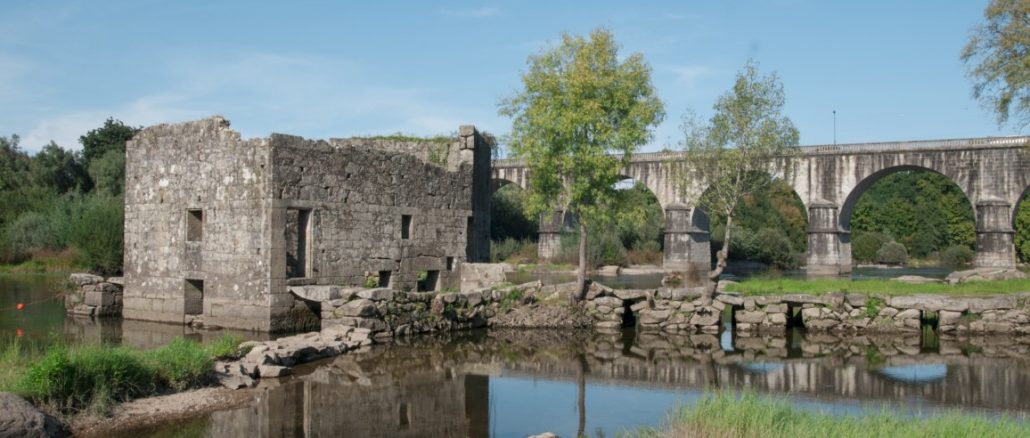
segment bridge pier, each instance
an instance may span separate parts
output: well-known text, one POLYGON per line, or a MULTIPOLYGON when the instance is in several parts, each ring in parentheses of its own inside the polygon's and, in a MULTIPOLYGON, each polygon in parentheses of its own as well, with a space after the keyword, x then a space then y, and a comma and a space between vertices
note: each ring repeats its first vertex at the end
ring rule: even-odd
POLYGON ((978 202, 976 206, 976 252, 975 267, 1006 268, 1014 268, 1016 264, 1014 237, 1015 231, 1011 225, 1012 211, 1012 205, 1005 201, 996 199, 989 199, 978 202))
POLYGON ((708 285, 708 275, 711 269, 710 235, 708 228, 708 219, 704 212, 679 204, 672 204, 665 208, 665 224, 663 268, 668 271, 683 271, 685 285, 691 287, 708 285))
POLYGON ((840 228, 838 224, 838 205, 825 201, 814 201, 809 207, 808 247, 806 273, 811 276, 834 276, 851 273, 852 269, 852 263, 850 241, 850 233, 840 228))
POLYGON ((560 255, 561 249, 561 235, 564 225, 564 211, 560 209, 556 209, 550 213, 541 213, 539 222, 538 241, 538 257, 540 261, 551 261, 555 259, 560 255))

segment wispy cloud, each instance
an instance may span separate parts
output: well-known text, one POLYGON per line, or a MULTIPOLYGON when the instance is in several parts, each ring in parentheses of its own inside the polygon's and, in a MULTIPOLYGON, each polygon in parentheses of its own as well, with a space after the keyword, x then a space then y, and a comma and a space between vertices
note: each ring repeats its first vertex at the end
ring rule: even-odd
POLYGON ((501 11, 497 7, 484 6, 482 7, 474 8, 458 9, 444 8, 439 10, 441 15, 452 17, 473 18, 486 18, 500 15, 501 11))
POLYGON ((272 131, 316 137, 342 136, 397 132, 425 135, 448 133, 455 130, 461 123, 482 122, 484 114, 494 114, 493 108, 468 108, 445 103, 446 90, 423 89, 382 83, 374 72, 355 64, 328 57, 287 55, 269 53, 244 53, 234 57, 214 59, 186 57, 167 60, 172 83, 159 85, 162 91, 141 96, 131 101, 100 108, 89 108, 63 112, 42 119, 23 137, 25 149, 34 150, 53 140, 65 147, 78 148, 77 137, 102 124, 107 117, 114 117, 132 125, 146 125, 195 119, 219 113, 226 116, 245 137, 266 136, 272 131))
POLYGON ((714 68, 704 65, 690 65, 686 66, 682 66, 674 67, 670 70, 675 74, 677 82, 682 86, 687 87, 692 87, 696 86, 698 82, 707 76, 713 75, 717 72, 714 68))

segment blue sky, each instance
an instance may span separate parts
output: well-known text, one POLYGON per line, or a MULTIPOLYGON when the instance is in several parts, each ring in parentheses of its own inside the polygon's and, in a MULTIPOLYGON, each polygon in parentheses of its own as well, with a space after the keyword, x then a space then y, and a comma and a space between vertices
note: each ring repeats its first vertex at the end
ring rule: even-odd
POLYGON ((682 116, 688 109, 705 116, 748 58, 757 60, 763 72, 777 72, 787 92, 786 112, 799 128, 804 145, 833 143, 833 110, 837 110, 837 140, 841 143, 1019 134, 1013 126, 997 127, 993 115, 974 100, 959 54, 973 26, 980 22, 987 0, 909 1, 838 1, 816 0, 620 2, 494 2, 192 1, 178 0, 87 1, 3 0, 0 8, 0 135, 21 134, 22 147, 33 152, 52 139, 64 146, 78 149, 77 137, 112 116, 134 125, 184 121, 222 113, 246 138, 281 132, 317 138, 401 132, 418 135, 448 134, 467 122, 497 134, 507 134, 511 122, 497 114, 497 100, 516 91, 528 57, 558 40, 562 32, 585 33, 601 25, 612 29, 624 53, 641 52, 653 68, 653 80, 669 114, 645 150, 678 146, 682 116))

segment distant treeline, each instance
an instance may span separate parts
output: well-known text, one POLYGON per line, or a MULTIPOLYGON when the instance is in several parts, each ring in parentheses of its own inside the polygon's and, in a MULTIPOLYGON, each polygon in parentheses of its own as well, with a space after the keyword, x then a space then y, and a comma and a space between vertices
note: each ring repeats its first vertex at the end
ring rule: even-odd
MULTIPOLYGON (((973 208, 959 187, 943 176, 934 172, 913 170, 894 173, 879 180, 862 195, 854 209, 850 224, 853 259, 859 263, 905 264, 911 259, 948 265, 963 265, 973 261, 975 240, 975 224, 973 208)), ((775 180, 762 192, 748 198, 739 206, 733 227, 734 243, 731 259, 758 261, 779 269, 794 269, 803 264, 807 245, 807 215, 800 200, 789 185, 775 180)), ((619 214, 616 223, 591 236, 591 260, 596 265, 637 263, 641 253, 648 254, 646 262, 659 261, 663 242, 664 216, 654 196, 640 184, 622 191, 624 199, 617 207, 622 212, 644 210, 646 214, 619 214)), ((507 185, 494 194, 492 206, 492 258, 496 260, 535 261, 538 219, 527 217, 522 210, 520 188, 507 185)), ((1021 261, 1030 261, 1030 204, 1020 203, 1016 221, 1016 247, 1021 261)), ((713 253, 721 248, 725 217, 711 216, 711 246, 713 253)), ((566 236, 563 240, 563 249, 572 261, 576 236, 566 236)))
POLYGON ((73 151, 51 142, 33 156, 21 149, 19 136, 0 137, 0 218, 0 263, 13 264, 58 258, 99 273, 112 274, 122 272, 122 246, 125 143, 139 130, 109 118, 103 125, 82 135, 79 140, 82 145, 81 151, 73 151))

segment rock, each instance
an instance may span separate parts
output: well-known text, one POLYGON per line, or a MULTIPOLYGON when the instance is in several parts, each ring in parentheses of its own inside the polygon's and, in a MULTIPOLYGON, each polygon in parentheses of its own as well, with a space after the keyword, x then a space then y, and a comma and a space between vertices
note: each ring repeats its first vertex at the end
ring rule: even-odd
POLYGON ((976 298, 962 298, 961 300, 968 305, 968 310, 972 313, 979 313, 990 310, 1002 310, 1013 309, 1017 307, 1017 300, 1015 296, 994 296, 996 297, 976 298))
POLYGON ((560 438, 559 436, 553 433, 549 432, 545 432, 545 433, 534 435, 529 436, 526 438, 560 438))
POLYGON ((70 435, 68 429, 58 420, 40 411, 27 401, 15 394, 7 392, 0 392, 0 438, 13 438, 62 437, 70 435))
POLYGON ((845 299, 847 303, 854 307, 865 307, 868 300, 868 296, 864 294, 850 293, 845 294, 845 299))
POLYGON ((621 271, 621 267, 616 265, 607 265, 597 269, 595 274, 602 276, 615 276, 619 275, 621 271))
POLYGON ((945 326, 956 325, 960 320, 962 315, 961 312, 953 311, 949 311, 943 310, 938 313, 939 319, 939 326, 945 326))
POLYGON ((658 324, 665 321, 669 318, 671 312, 667 310, 642 310, 639 315, 640 315, 640 324, 651 325, 658 324))
POLYGON ((347 303, 336 310, 339 315, 351 317, 368 317, 376 315, 376 307, 373 301, 366 299, 359 299, 347 303))
POLYGON ((76 285, 80 287, 88 285, 98 284, 104 282, 103 277, 91 274, 85 273, 74 273, 70 275, 70 281, 76 285))
POLYGON ((787 321, 787 316, 783 313, 769 313, 768 316, 768 324, 773 325, 781 326, 786 325, 787 321))
POLYGON ((647 293, 643 290, 627 289, 617 289, 613 291, 613 292, 616 297, 622 300, 629 300, 633 301, 642 299, 646 298, 647 293))
POLYGON ((892 279, 892 281, 896 281, 905 283, 914 284, 939 283, 943 281, 942 280, 920 276, 912 275, 904 275, 892 279))
POLYGON ((760 323, 764 321, 766 317, 766 313, 762 311, 735 311, 735 318, 738 323, 760 323))
POLYGON ((366 289, 358 292, 357 295, 358 297, 369 300, 378 301, 389 300, 393 298, 394 292, 392 289, 386 288, 377 288, 373 289, 366 289))
POLYGON ((702 296, 704 292, 705 287, 697 287, 693 288, 678 288, 668 289, 669 293, 669 299, 679 301, 688 301, 702 296))
POLYGON ((736 295, 724 294, 718 294, 715 299, 724 303, 728 305, 735 306, 743 306, 744 302, 744 298, 740 296, 736 295))
POLYGON ((802 294, 785 294, 780 297, 784 302, 797 303, 807 303, 822 304, 823 300, 819 297, 814 295, 802 294))
POLYGON ((288 375, 291 373, 291 369, 287 367, 283 366, 271 365, 259 365, 257 368, 258 374, 261 378, 265 378, 280 377, 288 375))
POLYGON ((922 314, 920 310, 914 309, 906 309, 894 315, 894 319, 899 320, 915 319, 918 320, 920 319, 922 314))
POLYGON ((953 272, 947 276, 946 281, 950 284, 957 284, 972 281, 995 280, 1022 279, 1028 278, 1026 274, 1015 269, 1005 268, 977 268, 969 270, 953 272))
POLYGON ((882 309, 881 309, 878 314, 879 317, 887 318, 891 318, 898 314, 900 312, 896 309, 891 307, 886 307, 882 309))
POLYGON ((604 321, 600 322, 594 323, 594 327, 600 329, 619 329, 621 326, 621 321, 604 321))
POLYGON ((718 310, 712 307, 702 307, 697 309, 691 318, 689 324, 696 326, 709 326, 716 325, 719 321, 720 314, 718 310))
POLYGON ((961 312, 966 310, 968 306, 967 302, 962 299, 955 299, 937 295, 914 295, 910 296, 898 296, 889 298, 889 306, 900 309, 917 309, 931 311, 937 311, 944 310, 961 312))
POLYGON ((124 287, 125 284, 124 277, 111 277, 106 279, 106 282, 120 287, 124 287))
POLYGON ((219 383, 223 386, 230 389, 240 389, 253 387, 256 383, 254 379, 246 375, 231 375, 220 380, 219 383))

